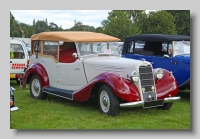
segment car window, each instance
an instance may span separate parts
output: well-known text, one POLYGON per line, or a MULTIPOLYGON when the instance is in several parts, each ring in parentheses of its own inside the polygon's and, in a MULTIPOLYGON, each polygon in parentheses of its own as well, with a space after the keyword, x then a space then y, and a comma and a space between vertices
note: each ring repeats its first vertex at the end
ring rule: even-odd
POLYGON ((128 43, 127 52, 129 53, 133 53, 133 47, 134 41, 129 41, 128 43))
POLYGON ((104 53, 119 54, 119 50, 117 42, 86 42, 84 43, 78 43, 78 45, 80 53, 81 56, 85 55, 94 54, 104 53))
POLYGON ((174 55, 186 54, 190 54, 190 41, 174 41, 174 55))
POLYGON ((53 56, 57 61, 58 59, 58 42, 43 41, 43 54, 45 55, 49 55, 53 56))
POLYGON ((24 59, 25 57, 24 51, 22 46, 23 45, 19 44, 10 43, 10 58, 13 59, 24 59))

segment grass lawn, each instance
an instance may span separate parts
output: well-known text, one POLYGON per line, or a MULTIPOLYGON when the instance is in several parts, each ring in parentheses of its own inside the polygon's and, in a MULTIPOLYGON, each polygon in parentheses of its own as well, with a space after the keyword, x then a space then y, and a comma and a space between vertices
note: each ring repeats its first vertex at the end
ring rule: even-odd
POLYGON ((164 129, 169 130, 190 130, 191 126, 190 117, 191 117, 190 110, 190 90, 180 91, 178 95, 181 96, 181 100, 174 103, 173 107, 169 110, 162 110, 157 108, 143 109, 142 107, 136 108, 120 108, 119 115, 115 117, 111 117, 100 113, 98 107, 97 103, 92 100, 82 103, 69 100, 61 98, 54 96, 48 95, 46 100, 38 100, 31 98, 28 87, 20 89, 19 85, 17 85, 15 81, 11 81, 9 84, 17 90, 14 92, 16 105, 20 110, 10 112, 10 129, 69 129, 76 129, 83 130, 87 129, 91 130, 95 129, 118 130, 116 129, 125 130, 149 130, 160 130, 164 129))

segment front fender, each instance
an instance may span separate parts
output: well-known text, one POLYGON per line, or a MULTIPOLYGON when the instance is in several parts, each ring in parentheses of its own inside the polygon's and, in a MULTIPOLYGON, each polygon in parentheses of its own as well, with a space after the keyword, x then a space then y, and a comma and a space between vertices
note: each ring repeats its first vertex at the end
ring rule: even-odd
POLYGON ((132 83, 124 78, 119 76, 118 74, 109 72, 105 72, 107 73, 103 73, 96 77, 90 82, 85 86, 79 90, 74 92, 73 95, 73 99, 77 101, 83 101, 81 102, 88 100, 91 94, 92 90, 95 86, 96 88, 96 84, 100 84, 99 83, 108 85, 116 96, 117 96, 123 100, 125 100, 129 102, 132 102, 140 100, 140 97, 139 92, 136 86, 132 83))
POLYGON ((39 63, 34 63, 36 64, 32 64, 25 72, 23 76, 22 83, 22 87, 25 87, 26 85, 30 80, 33 75, 36 74, 40 77, 42 85, 42 87, 47 86, 49 86, 49 80, 48 75, 44 67, 39 63))
MULTIPOLYGON (((164 74, 164 75, 162 79, 161 80, 155 79, 155 82, 157 94, 157 99, 163 99, 167 97, 174 96, 178 93, 178 84, 175 78, 172 73, 171 74, 168 70, 164 69, 163 68, 164 74)), ((156 70, 155 68, 154 70, 156 70)))

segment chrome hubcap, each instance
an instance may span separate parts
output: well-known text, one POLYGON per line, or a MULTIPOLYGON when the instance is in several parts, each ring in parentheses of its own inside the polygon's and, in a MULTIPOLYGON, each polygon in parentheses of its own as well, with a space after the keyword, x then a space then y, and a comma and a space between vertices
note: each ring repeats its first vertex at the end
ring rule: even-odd
POLYGON ((110 105, 110 100, 108 95, 106 91, 104 89, 100 94, 100 104, 103 111, 103 112, 107 113, 109 111, 110 105))
POLYGON ((38 79, 34 79, 32 82, 31 88, 32 90, 32 92, 34 96, 38 96, 40 92, 41 89, 39 80, 38 79))

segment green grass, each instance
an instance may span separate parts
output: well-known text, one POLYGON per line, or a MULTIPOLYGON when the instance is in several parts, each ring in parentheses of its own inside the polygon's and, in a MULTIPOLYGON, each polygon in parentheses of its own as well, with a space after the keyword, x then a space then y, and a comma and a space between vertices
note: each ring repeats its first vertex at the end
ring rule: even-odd
POLYGON ((16 89, 15 93, 15 103, 19 110, 10 112, 10 129, 20 129, 24 130, 29 129, 75 129, 83 130, 87 129, 91 130, 95 129, 118 130, 116 129, 125 130, 160 130, 164 129, 169 130, 191 130, 190 119, 190 90, 179 92, 178 96, 181 96, 181 100, 174 103, 173 107, 169 110, 165 111, 157 108, 143 109, 142 107, 136 108, 120 108, 119 115, 115 117, 108 116, 100 113, 98 107, 97 103, 92 100, 82 103, 69 100, 49 95, 46 100, 39 100, 31 98, 28 87, 21 90, 15 81, 11 81, 10 85, 16 89))

